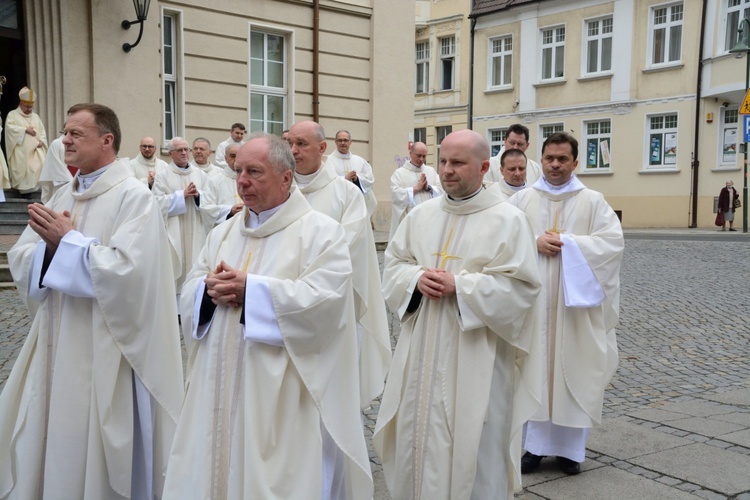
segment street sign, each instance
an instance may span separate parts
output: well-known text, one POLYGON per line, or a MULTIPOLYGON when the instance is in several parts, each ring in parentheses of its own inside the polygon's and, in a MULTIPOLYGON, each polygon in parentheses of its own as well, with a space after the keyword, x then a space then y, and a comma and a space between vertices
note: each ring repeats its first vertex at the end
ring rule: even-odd
POLYGON ((750 142, 750 115, 743 115, 743 142, 748 143, 746 142, 750 142))
POLYGON ((741 105, 739 109, 739 114, 742 115, 746 115, 750 114, 750 89, 748 89, 741 105))

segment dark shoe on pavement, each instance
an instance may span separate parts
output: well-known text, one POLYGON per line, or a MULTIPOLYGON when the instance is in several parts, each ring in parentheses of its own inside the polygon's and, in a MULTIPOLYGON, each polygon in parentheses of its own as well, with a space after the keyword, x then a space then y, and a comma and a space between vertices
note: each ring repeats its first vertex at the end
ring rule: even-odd
POLYGON ((730 228, 729 231, 734 232, 738 231, 737 230, 733 228, 730 228))
POLYGON ((580 473, 580 463, 574 461, 564 457, 557 457, 557 461, 559 469, 564 473, 570 475, 574 475, 580 473))
POLYGON ((522 456, 521 463, 521 470, 522 474, 526 474, 535 471, 539 466, 543 457, 531 453, 531 452, 527 452, 522 456))

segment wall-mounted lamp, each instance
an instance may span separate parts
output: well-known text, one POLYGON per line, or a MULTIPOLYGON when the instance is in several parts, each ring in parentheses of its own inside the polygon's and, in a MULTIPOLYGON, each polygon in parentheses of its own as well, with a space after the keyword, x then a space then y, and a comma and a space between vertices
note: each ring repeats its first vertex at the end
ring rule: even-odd
POLYGON ((136 13, 137 20, 133 21, 124 20, 121 24, 124 29, 128 30, 132 24, 140 24, 140 28, 138 37, 134 44, 124 43, 122 47, 126 53, 139 44, 143 33, 143 24, 147 18, 150 2, 150 0, 133 0, 133 2, 136 13))

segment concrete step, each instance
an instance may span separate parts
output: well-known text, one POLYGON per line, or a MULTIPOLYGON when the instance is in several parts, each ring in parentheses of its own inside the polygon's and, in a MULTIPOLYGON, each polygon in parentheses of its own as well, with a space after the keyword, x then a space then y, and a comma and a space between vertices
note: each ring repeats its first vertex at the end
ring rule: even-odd
POLYGON ((0 283, 13 283, 13 280, 8 264, 0 264, 0 283))
POLYGON ((32 193, 30 197, 24 197, 16 190, 12 189, 10 190, 4 190, 6 201, 0 204, 0 234, 21 234, 23 231, 28 221, 28 204, 41 201, 41 196, 40 192, 32 193))

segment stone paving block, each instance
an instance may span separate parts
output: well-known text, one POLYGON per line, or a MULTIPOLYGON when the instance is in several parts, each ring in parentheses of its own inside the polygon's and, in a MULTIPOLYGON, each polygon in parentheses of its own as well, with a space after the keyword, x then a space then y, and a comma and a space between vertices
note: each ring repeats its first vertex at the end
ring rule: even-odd
POLYGON ((627 413, 629 416, 653 422, 662 423, 677 419, 684 418, 684 414, 667 411, 655 408, 647 408, 645 409, 639 410, 627 413))
MULTIPOLYGON (((557 464, 555 457, 547 457, 542 460, 539 469, 532 473, 522 475, 522 483, 526 490, 530 486, 566 477, 569 477, 559 470, 557 464)), ((585 460, 581 465, 581 473, 599 468, 604 467, 601 463, 591 460, 585 460)))
POLYGON ((730 405, 750 405, 750 387, 742 388, 743 389, 732 390, 716 394, 705 394, 700 396, 701 398, 725 404, 730 405))
POLYGON ((675 489, 659 482, 618 469, 607 467, 580 474, 575 476, 569 476, 527 488, 528 490, 545 498, 552 498, 556 500, 572 499, 581 500, 589 499, 596 500, 619 500, 626 499, 695 500, 695 497, 686 492, 675 489))
POLYGON ((386 483, 383 475, 382 468, 381 469, 373 470, 374 492, 374 500, 391 500, 391 497, 388 491, 386 483))
POLYGON ((701 400, 690 400, 674 403, 669 403, 660 407, 660 409, 672 412, 683 413, 690 416, 701 417, 707 417, 711 416, 731 413, 735 411, 734 408, 708 402, 701 400))
MULTIPOLYGON (((733 443, 742 446, 746 448, 750 448, 750 429, 746 429, 741 431, 725 434, 720 436, 719 439, 733 443)), ((747 473, 750 474, 750 471, 747 473)))
POLYGON ((734 495, 750 490, 750 457, 713 447, 705 444, 696 443, 690 445, 671 449, 631 459, 631 461, 639 466, 687 481, 729 496, 734 495))
POLYGON ((713 417, 714 419, 729 422, 735 423, 750 428, 750 413, 735 412, 723 415, 718 415, 713 417))
POLYGON ((739 431, 745 428, 740 425, 711 418, 692 417, 684 419, 670 421, 668 425, 693 433, 711 437, 715 437, 730 433, 739 431))
POLYGON ((691 444, 690 440, 653 430, 644 426, 622 421, 618 419, 606 421, 599 427, 593 429, 588 440, 587 447, 597 452, 623 460, 663 450, 691 444))

